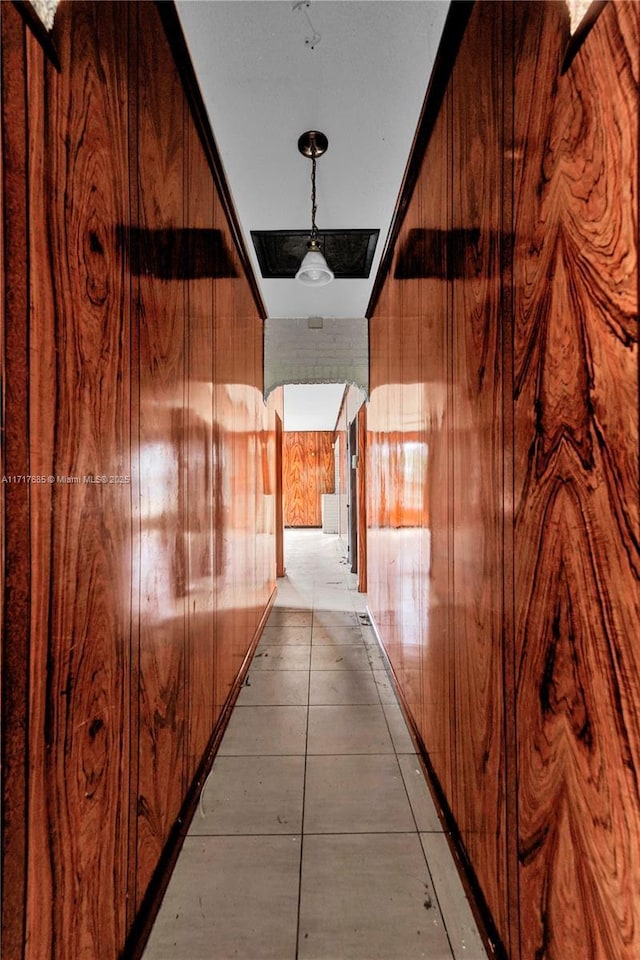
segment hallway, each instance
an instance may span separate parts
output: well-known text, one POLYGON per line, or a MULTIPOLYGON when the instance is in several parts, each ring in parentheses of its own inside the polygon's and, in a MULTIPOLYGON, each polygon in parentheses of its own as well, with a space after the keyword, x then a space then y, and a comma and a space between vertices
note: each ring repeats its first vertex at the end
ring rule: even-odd
POLYGON ((640 960, 640 288, 639 284, 640 4, 634 0, 490 0, 311 3, 312 45, 306 2, 61 1, 50 25, 55 0, 0 2, 2 308, 0 314, 2 475, 1 906, 2 960, 194 960, 200 957, 463 960, 489 954, 509 960, 640 960), (284 386, 329 387, 345 384, 335 418, 310 423, 284 386), (334 280, 319 287, 305 283, 307 247, 316 238, 334 280), (453 867, 458 860, 469 866, 473 911, 488 939, 482 947, 453 867), (331 142, 326 155, 305 151, 312 131, 331 142), (437 819, 419 765, 425 760, 436 799, 437 819), (356 563, 347 565, 340 550, 348 537, 356 563))
POLYGON ((278 595, 205 788, 144 955, 144 960, 221 960, 228 957, 321 960, 406 960, 423 957, 433 960, 480 960, 486 956, 377 644, 365 611, 366 595, 356 593, 356 577, 349 572, 338 538, 313 530, 286 530, 287 577, 279 581, 278 595))

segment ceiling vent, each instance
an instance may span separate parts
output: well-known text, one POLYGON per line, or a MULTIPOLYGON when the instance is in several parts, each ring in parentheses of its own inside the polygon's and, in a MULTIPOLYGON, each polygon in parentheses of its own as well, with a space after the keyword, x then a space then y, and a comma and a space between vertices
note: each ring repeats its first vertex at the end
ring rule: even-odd
MULTIPOLYGON (((318 230, 317 235, 318 244, 337 279, 365 279, 369 277, 380 230, 356 229, 352 230, 318 230)), ((307 250, 309 232, 304 230, 289 231, 285 230, 250 231, 263 279, 294 279, 307 250)))

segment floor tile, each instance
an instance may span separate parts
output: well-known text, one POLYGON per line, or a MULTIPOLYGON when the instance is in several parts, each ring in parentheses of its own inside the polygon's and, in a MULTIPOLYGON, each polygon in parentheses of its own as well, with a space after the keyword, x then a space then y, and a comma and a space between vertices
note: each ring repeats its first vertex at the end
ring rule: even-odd
POLYGON ((300 706, 238 706, 234 709, 218 755, 235 756, 304 755, 307 720, 307 708, 300 706))
POLYGON ((415 831, 415 825, 396 756, 359 755, 355 756, 308 756, 306 769, 304 825, 305 833, 359 833, 415 831))
POLYGON ((309 578, 305 578, 297 583, 285 576, 285 578, 278 578, 277 594, 273 610, 309 610, 311 607, 313 592, 313 585, 309 578))
POLYGON ((388 704, 384 703, 383 708, 395 749, 398 754, 415 754, 416 750, 400 707, 397 703, 388 704))
POLYGON ((373 669, 373 675, 378 688, 380 697, 382 704, 397 704, 397 699, 388 674, 383 670, 377 670, 373 669))
MULTIPOLYGON (((337 625, 357 625, 352 604, 347 596, 341 604, 334 598, 325 598, 314 595, 314 624, 325 622, 325 615, 329 614, 328 623, 334 622, 337 625)), ((347 592, 342 591, 343 595, 347 592)))
POLYGON ((190 835, 300 834, 302 827, 302 816, 305 760, 302 756, 246 757, 230 757, 218 756, 201 795, 200 803, 189 830, 190 835))
POLYGON ((311 628, 309 625, 305 626, 271 626, 267 625, 263 631, 260 642, 261 645, 309 645, 311 642, 311 628))
POLYGON ((418 836, 414 833, 304 837, 300 915, 299 956, 302 960, 412 960, 427 957, 431 960, 450 960, 451 954, 418 836))
POLYGON ((294 960, 296 953, 296 926, 299 877, 300 837, 187 837, 144 955, 144 960, 225 960, 230 957, 248 960, 294 960))
POLYGON ((306 705, 308 701, 309 674, 307 670, 278 670, 250 669, 241 690, 237 703, 240 706, 279 705, 306 705))
POLYGON ((314 531, 287 531, 285 551, 288 575, 278 580, 278 593, 181 854, 143 960, 208 960, 276 958, 280 960, 413 960, 482 960, 486 957, 390 679, 383 656, 365 610, 366 597, 357 593, 357 577, 350 573, 339 538, 314 531), (295 942, 301 865, 302 869, 301 926, 298 954, 295 942))
POLYGON ((309 668, 311 646, 270 646, 264 645, 257 649, 250 667, 250 671, 269 670, 304 670, 309 668))
POLYGON ((351 607, 345 608, 344 604, 351 604, 351 598, 348 591, 346 578, 343 570, 338 570, 334 577, 328 566, 322 569, 315 577, 314 586, 314 605, 316 609, 320 608, 332 611, 337 609, 327 602, 333 599, 339 600, 341 605, 337 608, 338 610, 351 609, 351 607))
POLYGON ((315 626, 312 629, 312 635, 311 639, 312 645, 341 644, 345 644, 350 643, 363 645, 363 638, 360 626, 353 625, 315 626))
POLYGON ((370 667, 368 655, 363 645, 347 644, 342 645, 335 644, 331 645, 322 645, 311 648, 311 669, 327 671, 332 670, 340 671, 349 670, 365 670, 370 667))
POLYGON ((271 627, 278 626, 310 626, 312 622, 312 613, 309 609, 302 610, 291 608, 274 606, 267 621, 267 626, 271 627))
POLYGON ((309 703, 316 705, 348 705, 379 704, 378 689, 370 670, 363 671, 355 670, 312 670, 310 676, 309 703))
POLYGON ((358 620, 355 612, 346 612, 334 611, 323 609, 314 609, 313 620, 313 626, 335 626, 358 625, 358 620))
POLYGON ((421 838, 435 889, 453 951, 455 960, 487 960, 488 955, 485 949, 451 854, 446 837, 442 834, 421 834, 421 838))
POLYGON ((438 816, 433 800, 426 782, 424 773, 417 756, 406 755, 399 757, 399 762, 418 830, 423 831, 429 831, 442 832, 443 828, 438 816))
POLYGON ((381 754, 394 752, 387 726, 381 706, 309 706, 308 754, 381 754))

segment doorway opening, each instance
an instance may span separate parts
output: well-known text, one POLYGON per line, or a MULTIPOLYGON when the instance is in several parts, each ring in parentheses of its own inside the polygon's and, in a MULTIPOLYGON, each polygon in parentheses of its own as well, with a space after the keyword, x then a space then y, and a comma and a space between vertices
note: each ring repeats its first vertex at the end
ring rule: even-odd
MULTIPOLYGON (((287 529, 317 529, 327 534, 338 534, 338 543, 351 572, 359 575, 358 590, 364 592, 366 588, 366 459, 364 455, 366 395, 359 387, 342 384, 297 384, 284 387, 284 414, 281 433, 276 436, 279 501, 282 520, 277 518, 279 529, 276 546, 283 542, 283 532, 287 529)), ((286 556, 277 557, 278 577, 284 576, 286 556)))

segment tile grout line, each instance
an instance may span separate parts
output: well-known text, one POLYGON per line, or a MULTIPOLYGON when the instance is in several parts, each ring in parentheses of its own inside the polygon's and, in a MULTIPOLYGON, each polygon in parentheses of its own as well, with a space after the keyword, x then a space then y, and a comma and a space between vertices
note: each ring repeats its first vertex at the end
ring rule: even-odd
MULTIPOLYGON (((421 837, 421 833, 431 833, 435 831, 419 831, 416 816, 400 761, 400 756, 408 756, 399 754, 392 734, 388 718, 380 696, 384 717, 392 744, 402 783, 416 830, 410 832, 417 837, 424 860, 431 886, 445 934, 449 948, 451 960, 456 960, 455 952, 441 905, 433 875, 421 837)), ((395 696, 395 687, 389 671, 385 670, 395 696)), ((374 630, 375 643, 378 648, 381 646, 374 630)))
MULTIPOLYGON (((219 832, 211 833, 188 833, 188 839, 238 839, 242 838, 255 839, 283 838, 290 837, 295 838, 301 836, 300 831, 294 832, 276 832, 238 833, 219 832)), ((380 835, 411 836, 415 834, 416 830, 384 829, 376 829, 370 828, 366 830, 334 830, 324 831, 312 830, 305 833, 305 837, 352 836, 376 836, 380 835)), ((440 831, 422 831, 422 833, 428 833, 434 836, 444 836, 440 831)))
POLYGON ((300 836, 300 847, 298 889, 298 897, 295 954, 295 960, 299 958, 301 927, 300 929, 303 873, 303 863, 305 832, 304 827, 306 799, 306 784, 309 730, 310 714, 311 657, 313 638, 313 618, 315 590, 315 581, 312 590, 311 625, 311 641, 308 667, 307 690, 305 744, 303 773, 302 809, 301 813, 300 836))
MULTIPOLYGON (((418 867, 424 883, 427 879, 431 888, 428 892, 433 898, 435 910, 431 913, 439 916, 441 947, 441 955, 449 960, 461 960, 456 953, 460 942, 455 935, 457 929, 455 913, 450 916, 451 936, 440 903, 448 903, 444 887, 439 897, 427 855, 427 849, 421 840, 442 835, 440 830, 419 830, 417 821, 421 815, 420 797, 416 794, 416 804, 415 811, 409 790, 411 783, 412 765, 417 759, 415 748, 407 753, 401 751, 405 743, 398 728, 398 744, 394 738, 392 728, 396 730, 395 713, 399 708, 397 698, 388 703, 387 683, 395 695, 395 687, 389 673, 379 640, 371 630, 368 623, 362 621, 363 611, 355 608, 351 611, 339 609, 335 611, 331 604, 334 598, 323 593, 328 584, 323 582, 331 575, 323 573, 327 558, 322 555, 316 561, 316 567, 305 572, 304 576, 297 579, 294 590, 281 601, 285 609, 297 610, 310 618, 310 642, 298 644, 265 644, 283 648, 304 646, 310 647, 306 670, 306 678, 301 676, 289 683, 283 679, 272 687, 270 681, 279 675, 295 672, 302 673, 304 669, 298 666, 255 671, 254 677, 266 674, 272 676, 264 688, 264 696, 268 698, 270 689, 274 697, 293 695, 298 703, 268 703, 245 704, 252 709, 289 708, 294 707, 297 711, 306 708, 306 716, 303 752, 300 731, 301 712, 296 713, 298 732, 296 736, 298 753, 220 753, 221 759, 237 761, 259 759, 269 760, 279 758, 296 759, 297 796, 301 799, 299 830, 293 831, 278 818, 285 832, 274 832, 268 828, 272 820, 260 819, 253 821, 260 832, 230 834, 226 831, 212 834, 193 834, 193 839, 227 838, 232 840, 242 837, 255 840, 277 839, 291 846, 299 839, 299 863, 296 872, 295 858, 295 847, 288 856, 287 878, 286 937, 286 949, 283 942, 282 957, 300 960, 314 950, 314 938, 317 932, 314 925, 318 912, 317 893, 314 886, 316 874, 316 855, 326 849, 333 849, 330 844, 328 848, 325 841, 332 837, 336 837, 336 844, 345 843, 339 838, 397 838, 389 849, 414 848, 416 837, 421 850, 412 853, 412 860, 416 865, 425 863, 427 872, 426 879, 422 867, 418 867), (389 762, 371 765, 374 772, 379 766, 381 774, 393 765, 390 757, 395 757, 395 768, 402 781, 397 787, 403 789, 411 814, 410 818, 395 821, 400 825, 406 823, 406 829, 385 829, 386 819, 372 821, 373 829, 361 830, 346 829, 338 830, 307 829, 316 825, 311 822, 314 816, 314 757, 323 758, 337 757, 345 761, 360 758, 383 758, 389 762), (372 753, 368 751, 353 753, 309 753, 311 706, 327 710, 344 710, 365 708, 382 710, 384 726, 380 725, 380 734, 385 728, 391 743, 391 751, 384 752, 385 745, 377 738, 375 744, 379 749, 372 753), (313 658, 314 649, 330 649, 341 644, 314 644, 314 623, 316 628, 326 627, 329 631, 338 630, 347 624, 336 623, 327 625, 323 623, 323 616, 326 612, 331 620, 331 614, 352 614, 359 629, 360 639, 356 644, 342 644, 357 649, 364 648, 368 655, 366 664, 352 669, 339 668, 335 670, 319 669, 314 672, 328 675, 317 688, 317 695, 324 696, 323 690, 327 690, 330 697, 335 687, 337 697, 347 698, 347 703, 311 703, 311 687, 314 683, 313 658), (373 702, 349 702, 349 692, 352 688, 356 696, 361 694, 360 686, 365 686, 367 695, 373 702), (302 928, 302 905, 304 895, 306 928, 302 928), (372 678, 375 693, 369 690, 370 681, 364 679, 364 673, 372 678), (296 910, 295 925, 295 947, 291 935, 294 931, 294 909, 296 910), (297 871, 298 877, 297 905, 295 891, 295 881, 297 871), (305 678, 307 693, 306 704, 302 702, 304 694, 305 678), (362 679, 355 680, 354 673, 363 674, 362 679), (301 771, 303 775, 301 792, 299 777, 301 771), (307 796, 309 797, 310 809, 306 811, 307 796), (305 932, 312 939, 304 940, 305 932), (407 764, 406 776, 402 764, 407 764), (307 882, 303 891, 303 876, 307 882), (383 681, 383 675, 386 677, 387 685, 383 681), (309 782, 306 777, 311 774, 309 782), (372 655, 375 662, 370 661, 372 655), (265 833, 261 828, 266 827, 265 833)), ((325 717, 320 713, 314 715, 314 736, 324 734, 325 717)), ((352 577, 345 575, 340 592, 351 591, 352 577)), ((281 733, 284 737, 289 724, 289 714, 276 714, 285 718, 281 733)), ((440 869, 440 856, 433 856, 433 871, 440 869)), ((332 825, 335 821, 327 821, 322 818, 316 823, 319 827, 332 825)), ((256 957, 256 951, 238 953, 240 957, 256 957)), ((275 809, 279 811, 282 800, 281 793, 277 791, 276 801, 278 805, 275 809)), ((352 821, 336 820, 335 825, 349 826, 352 821)), ((359 812, 353 826, 361 825, 363 821, 359 812)), ((337 957, 338 953, 328 952, 321 955, 327 957, 337 957)), ((243 714, 248 719, 242 722, 253 723, 250 714, 243 714)), ((244 704, 235 704, 240 716, 244 712, 239 709, 244 704)), ((340 597, 336 591, 335 603, 340 604, 340 597)), ((288 626, 286 622, 276 625, 283 629, 288 626)), ((272 741, 276 748, 283 745, 277 741, 272 741)), ((335 560, 342 562, 337 550, 335 560)), ((286 651, 282 648, 280 654, 286 658, 286 651)), ((372 849, 376 849, 375 844, 383 841, 374 840, 372 849)), ((320 656, 330 658, 331 654, 327 653, 320 656)), ((289 786, 287 796, 293 796, 289 786)), ((357 746, 371 742, 367 739, 357 746)), ((246 743, 249 748, 258 744, 246 743)), ((353 654, 353 659, 357 660, 359 654, 353 654)), ((362 769, 370 770, 365 763, 362 769)), ((259 714, 255 714, 256 721, 260 719, 259 714)), ((400 794, 395 794, 398 804, 400 794)), ((354 770, 361 770, 357 764, 354 770)), ((295 562, 290 560, 293 569, 295 562)), ((344 655, 347 662, 350 656, 344 655)), ((400 957, 402 952, 393 955, 400 957)), ((326 916, 321 910, 320 916, 326 916)))

